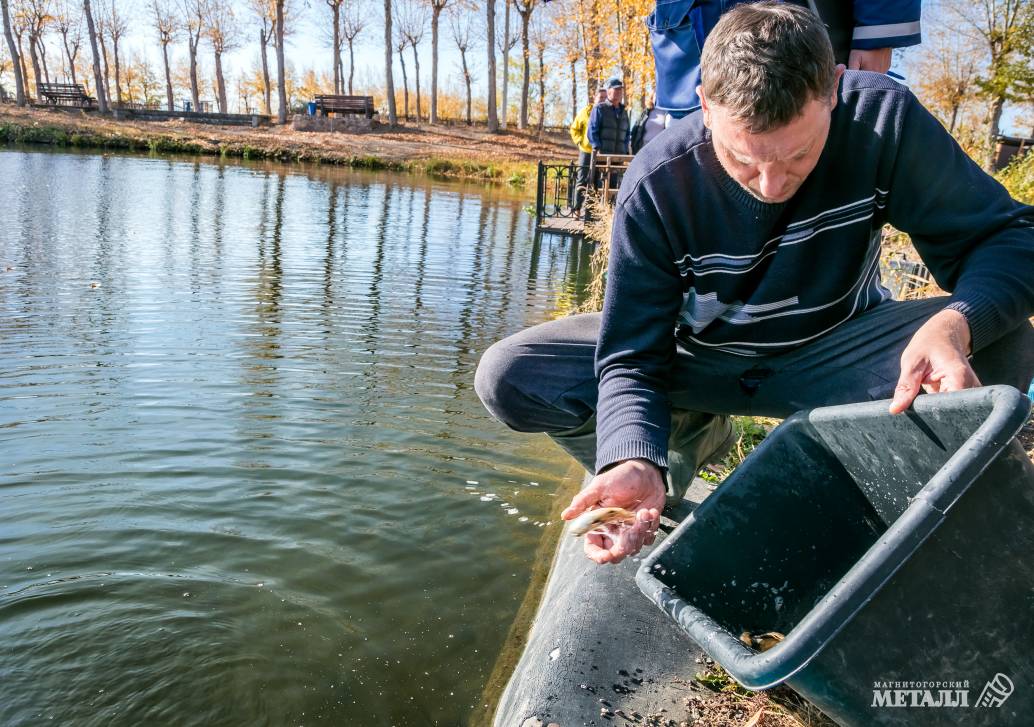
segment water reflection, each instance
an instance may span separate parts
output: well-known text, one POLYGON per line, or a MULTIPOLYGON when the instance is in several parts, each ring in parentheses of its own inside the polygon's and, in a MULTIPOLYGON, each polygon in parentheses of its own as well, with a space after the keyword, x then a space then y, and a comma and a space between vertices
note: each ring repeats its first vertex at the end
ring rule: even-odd
POLYGON ((478 354, 495 339, 574 308, 587 280, 590 245, 535 233, 523 199, 505 191, 321 168, 297 176, 271 165, 223 165, 125 157, 0 151, 0 230, 0 270, 0 327, 0 724, 50 720, 77 724, 202 723, 456 724, 483 717, 478 699, 523 594, 535 546, 547 531, 553 492, 570 469, 545 440, 511 434, 487 417, 470 388, 478 354))

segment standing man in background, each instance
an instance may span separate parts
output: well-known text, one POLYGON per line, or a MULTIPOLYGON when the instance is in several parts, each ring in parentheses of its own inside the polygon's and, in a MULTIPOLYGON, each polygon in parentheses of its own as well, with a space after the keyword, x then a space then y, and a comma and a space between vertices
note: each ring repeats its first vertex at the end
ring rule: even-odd
POLYGON ((623 102, 624 88, 621 79, 614 77, 605 82, 606 101, 595 106, 590 117, 588 129, 588 137, 592 150, 602 154, 630 154, 631 127, 628 113, 623 102))
POLYGON ((587 135, 590 116, 595 106, 606 100, 606 88, 601 84, 596 90, 593 98, 578 114, 569 128, 570 137, 579 150, 578 162, 573 203, 572 207, 577 218, 581 216, 581 208, 584 201, 585 191, 588 181, 588 177, 592 147, 587 135))

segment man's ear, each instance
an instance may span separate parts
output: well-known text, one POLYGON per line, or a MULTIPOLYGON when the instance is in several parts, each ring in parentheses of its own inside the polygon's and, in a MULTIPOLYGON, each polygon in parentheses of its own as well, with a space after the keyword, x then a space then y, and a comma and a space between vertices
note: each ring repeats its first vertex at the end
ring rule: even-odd
POLYGON ((839 85, 841 79, 846 69, 845 64, 838 64, 835 69, 830 109, 835 109, 838 101, 839 85))
POLYGON ((701 106, 703 117, 704 126, 710 129, 711 127, 711 110, 701 85, 696 86, 696 92, 701 102, 701 106))

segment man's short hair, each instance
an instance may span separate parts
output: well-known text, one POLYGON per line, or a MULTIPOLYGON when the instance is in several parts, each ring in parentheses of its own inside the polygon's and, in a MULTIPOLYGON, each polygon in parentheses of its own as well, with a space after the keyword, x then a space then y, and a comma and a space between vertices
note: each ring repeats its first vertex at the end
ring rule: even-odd
POLYGON ((724 15, 709 35, 702 50, 700 67, 702 88, 708 102, 723 107, 734 119, 745 122, 750 133, 761 133, 783 126, 798 117, 811 99, 830 99, 835 78, 835 61, 827 30, 820 19, 805 7, 766 0, 762 2, 739 5, 724 15))

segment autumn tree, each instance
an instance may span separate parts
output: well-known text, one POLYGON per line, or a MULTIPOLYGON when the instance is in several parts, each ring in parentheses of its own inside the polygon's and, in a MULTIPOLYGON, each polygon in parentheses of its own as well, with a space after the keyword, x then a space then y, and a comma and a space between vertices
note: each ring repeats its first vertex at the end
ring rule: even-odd
POLYGON ((472 76, 467 57, 467 53, 471 40, 471 21, 470 14, 461 9, 450 13, 449 20, 450 33, 460 53, 462 74, 466 90, 466 121, 468 125, 472 125, 472 76))
POLYGON ((189 79, 192 107, 193 111, 200 111, 200 88, 198 78, 198 55, 201 39, 205 25, 205 0, 180 0, 182 28, 186 32, 188 47, 189 71, 189 79))
POLYGON ((513 0, 515 7, 520 15, 521 21, 521 39, 523 67, 519 123, 519 128, 525 130, 528 126, 528 102, 530 78, 530 49, 529 26, 532 14, 536 6, 536 0, 513 0))
POLYGON ((398 25, 400 35, 412 50, 415 70, 414 75, 414 82, 417 122, 422 119, 420 80, 420 70, 418 48, 424 36, 427 22, 426 5, 411 0, 402 5, 402 10, 399 14, 398 25))
POLYGON ((496 65, 495 42, 495 0, 486 0, 486 21, 487 80, 487 125, 489 132, 498 132, 499 126, 496 105, 496 65))
POLYGON ((229 0, 208 0, 205 15, 205 34, 211 44, 214 57, 216 92, 219 112, 224 114, 228 112, 228 106, 225 80, 222 63, 223 54, 237 47, 239 40, 240 29, 237 18, 229 0))
POLYGON ((55 11, 55 24, 62 39, 62 43, 69 70, 68 76, 73 84, 78 84, 76 68, 76 63, 82 43, 82 27, 83 21, 82 14, 75 10, 70 0, 61 0, 55 11))
POLYGON ((274 6, 274 34, 276 49, 278 84, 278 123, 282 125, 287 123, 288 102, 286 82, 287 78, 285 63, 285 52, 284 48, 285 30, 286 0, 273 0, 274 6))
POLYGON ((274 34, 275 26, 275 9, 271 0, 250 0, 250 6, 253 16, 258 20, 259 40, 261 63, 262 85, 262 96, 264 104, 264 111, 265 115, 271 115, 271 85, 267 51, 274 34))
POLYGON ((152 16, 159 43, 161 48, 166 89, 166 102, 168 111, 174 111, 174 99, 172 78, 169 60, 168 46, 175 40, 178 30, 178 23, 176 15, 168 0, 152 0, 152 16))
POLYGON ((16 104, 23 108, 26 104, 25 81, 22 72, 21 57, 13 35, 9 4, 9 0, 0 0, 0 14, 2 18, 4 34, 13 69, 13 73, 15 80, 15 94, 16 104))
POLYGON ((49 74, 46 70, 45 64, 45 52, 42 40, 48 26, 53 20, 51 4, 50 0, 25 0, 23 10, 26 19, 30 58, 32 65, 35 84, 38 89, 40 83, 49 83, 49 74), (41 67, 41 57, 44 63, 41 67))
POLYGON ((341 22, 342 6, 345 0, 323 0, 330 10, 332 16, 333 82, 334 93, 338 94, 342 93, 342 82, 340 65, 341 45, 341 22))
POLYGON ((128 19, 115 0, 111 0, 106 11, 103 25, 111 42, 114 61, 114 76, 116 91, 116 100, 120 105, 123 99, 121 79, 121 65, 120 42, 128 30, 128 19))
POLYGON ((438 123, 438 79, 439 57, 439 26, 441 14, 449 4, 449 0, 428 0, 430 4, 431 16, 431 34, 432 56, 430 109, 429 120, 432 124, 438 123))

